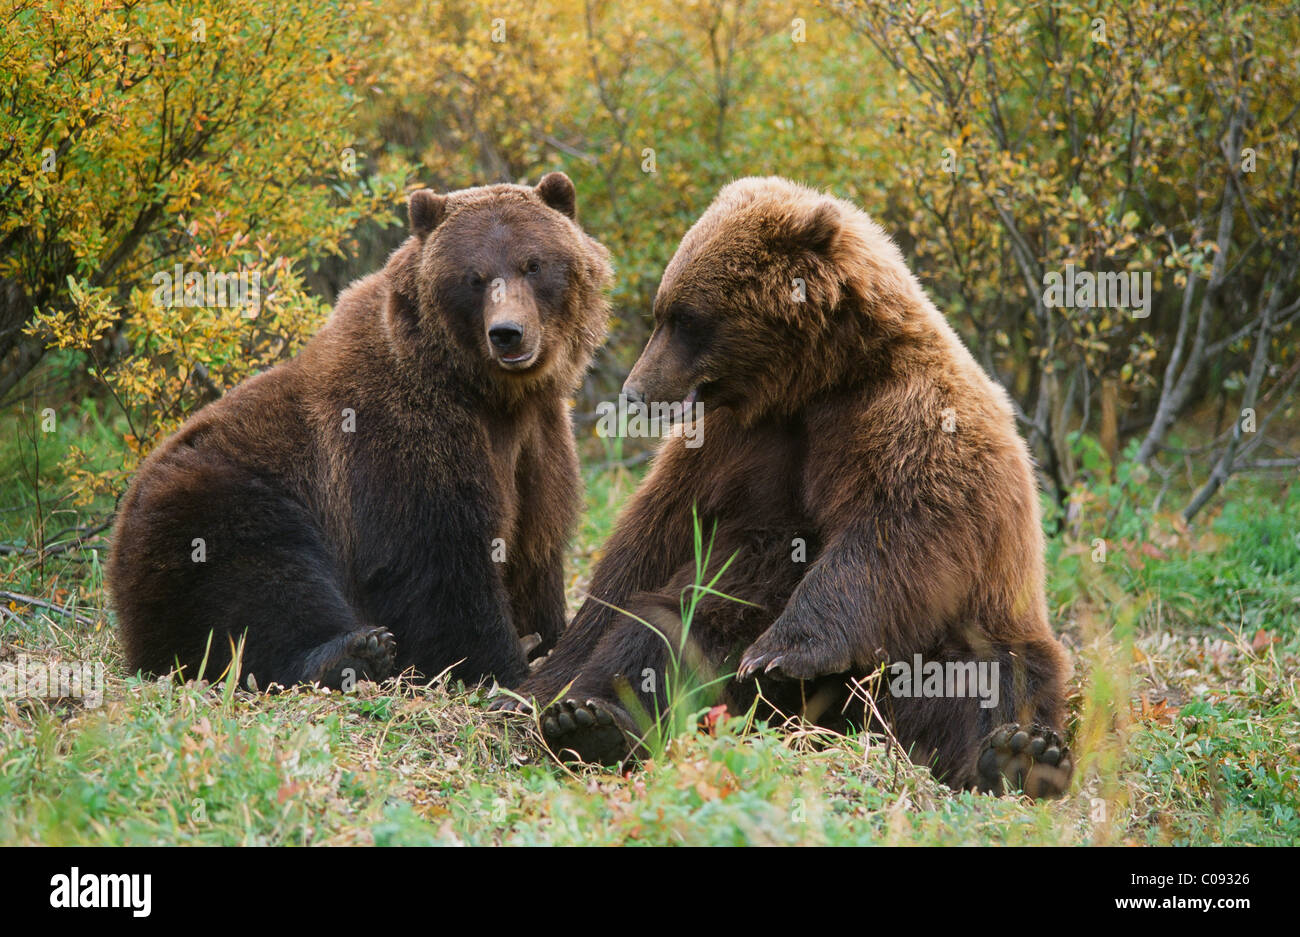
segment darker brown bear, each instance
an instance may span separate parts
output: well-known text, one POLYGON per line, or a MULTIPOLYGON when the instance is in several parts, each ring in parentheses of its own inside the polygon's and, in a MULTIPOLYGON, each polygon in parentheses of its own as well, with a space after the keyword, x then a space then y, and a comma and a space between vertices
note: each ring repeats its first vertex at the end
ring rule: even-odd
POLYGON ((1027 448, 1016 432, 1008 396, 983 372, 925 294, 889 237, 855 206, 781 179, 744 179, 726 187, 681 243, 657 290, 654 333, 626 383, 625 394, 649 403, 698 402, 704 410, 694 449, 681 432, 665 441, 646 480, 631 499, 593 575, 589 597, 547 662, 519 691, 548 706, 542 726, 552 744, 605 762, 627 754, 637 721, 629 713, 661 710, 671 667, 665 640, 679 642, 683 609, 697 579, 693 541, 694 512, 714 546, 707 580, 734 556, 714 588, 749 605, 706 594, 694 612, 686 655, 709 671, 738 671, 726 692, 734 711, 752 703, 758 683, 766 704, 834 726, 869 723, 848 682, 886 668, 874 691, 877 705, 904 748, 953 786, 1000 789, 1006 784, 1045 796, 1065 790, 1072 762, 1060 739, 1067 660, 1048 627, 1037 492, 1027 448), (905 688, 894 665, 917 663, 969 680, 905 688), (989 684, 975 693, 980 665, 989 684))
POLYGON ((352 676, 377 679, 409 667, 429 678, 447 669, 470 682, 489 675, 509 686, 527 672, 520 636, 537 633, 545 650, 564 624, 563 555, 578 501, 579 475, 567 403, 604 331, 608 309, 603 293, 611 274, 607 252, 575 223, 575 190, 566 175, 552 172, 535 188, 500 184, 441 195, 417 190, 408 202, 412 234, 383 269, 345 290, 327 324, 294 359, 248 380, 189 420, 143 463, 121 505, 108 575, 130 671, 219 675, 231 660, 232 646, 243 641, 242 669, 259 686, 315 681, 339 687, 352 676))

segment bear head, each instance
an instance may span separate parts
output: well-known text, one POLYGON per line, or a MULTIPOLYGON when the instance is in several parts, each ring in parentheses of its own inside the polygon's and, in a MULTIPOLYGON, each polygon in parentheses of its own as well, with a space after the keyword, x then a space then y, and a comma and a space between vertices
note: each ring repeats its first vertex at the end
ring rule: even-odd
POLYGON ((654 301, 654 327, 647 345, 627 379, 623 393, 634 401, 730 408, 744 424, 768 416, 792 415, 816 394, 860 374, 888 342, 907 328, 905 311, 922 295, 895 245, 880 228, 855 206, 783 178, 745 178, 727 185, 686 235, 664 273, 654 301))
POLYGON ((575 186, 565 174, 552 171, 534 187, 501 183, 441 194, 425 189, 410 193, 408 204, 411 237, 390 263, 393 287, 389 315, 406 339, 424 336, 431 346, 449 351, 437 366, 456 368, 462 378, 500 401, 516 400, 550 385, 567 394, 576 389, 607 324, 608 306, 604 293, 612 277, 608 251, 577 225, 575 186))

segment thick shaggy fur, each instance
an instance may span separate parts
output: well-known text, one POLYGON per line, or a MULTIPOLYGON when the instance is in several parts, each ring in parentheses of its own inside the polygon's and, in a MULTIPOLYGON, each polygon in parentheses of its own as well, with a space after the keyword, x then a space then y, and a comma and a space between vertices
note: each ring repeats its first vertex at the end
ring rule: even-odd
MULTIPOLYGON (((664 275, 655 302, 655 329, 624 390, 647 401, 681 401, 693 393, 704 406, 702 447, 689 448, 680 434, 667 440, 602 553, 587 599, 546 664, 520 688, 545 705, 559 694, 628 722, 618 691, 623 678, 653 712, 668 662, 663 641, 622 608, 672 634, 684 589, 694 580, 693 509, 697 510, 707 537, 716 524, 715 564, 737 555, 717 588, 754 606, 706 597, 691 626, 692 653, 711 668, 741 671, 726 692, 734 706, 753 699, 755 677, 767 700, 834 726, 862 719, 849 707, 845 676, 864 676, 895 660, 998 662, 1001 698, 995 708, 981 708, 977 698, 893 698, 882 684, 876 698, 902 744, 954 786, 995 786, 996 768, 1009 773, 1021 750, 1060 749, 1066 658, 1048 627, 1039 508, 1030 457, 1005 392, 984 373, 923 291, 890 238, 855 206, 781 179, 743 179, 727 186, 685 237, 664 275), (1025 734, 989 756, 986 738, 1004 723, 1024 723, 1025 734)), ((1069 755, 1055 762, 1010 779, 1036 793, 1057 794, 1069 779, 1069 755)))
POLYGON ((489 675, 511 685, 527 673, 519 636, 537 632, 543 650, 554 644, 564 621, 562 559, 576 511, 580 484, 568 403, 605 328, 608 311, 603 292, 611 276, 607 252, 576 225, 572 182, 555 172, 534 188, 501 184, 440 195, 421 190, 410 197, 412 235, 380 270, 342 293, 330 320, 294 359, 248 380, 197 414, 144 461, 120 507, 109 574, 129 670, 162 674, 178 668, 192 678, 207 654, 206 676, 221 674, 236 641, 244 640, 242 669, 260 686, 318 680, 328 684, 410 668, 429 677, 448 669, 469 682, 489 675), (513 356, 534 355, 529 363, 512 362, 487 331, 505 321, 511 327, 513 356))

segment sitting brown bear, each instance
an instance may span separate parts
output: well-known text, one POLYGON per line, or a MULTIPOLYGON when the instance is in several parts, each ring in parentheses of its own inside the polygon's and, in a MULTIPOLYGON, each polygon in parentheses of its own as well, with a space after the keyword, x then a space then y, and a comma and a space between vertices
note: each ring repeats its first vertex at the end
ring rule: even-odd
POLYGON ((831 726, 871 724, 847 683, 886 667, 876 703, 904 748, 951 785, 1001 791, 1005 783, 1043 797, 1066 790, 1073 765, 1061 738, 1066 657, 1048 627, 1039 508, 1031 461, 1004 391, 986 376, 922 290, 889 237, 857 207, 782 179, 743 179, 727 186, 686 236, 666 270, 654 303, 655 328, 623 391, 645 402, 696 401, 705 410, 693 449, 679 432, 665 441, 646 479, 628 504, 594 572, 589 597, 545 664, 518 691, 547 707, 541 724, 550 744, 608 763, 627 756, 636 726, 628 711, 662 711, 669 642, 679 641, 682 603, 697 580, 693 542, 694 511, 714 545, 707 580, 733 556, 715 589, 750 604, 704 595, 691 620, 687 655, 719 671, 738 671, 726 694, 734 712, 753 701, 757 679, 765 702, 831 726))
POLYGON ((509 686, 528 670, 519 636, 537 633, 543 650, 553 644, 564 622, 563 555, 578 503, 580 483, 568 403, 605 328, 608 310, 603 291, 612 276, 607 251, 576 224, 574 186, 563 173, 551 173, 535 187, 496 185, 449 193, 413 192, 408 207, 412 234, 381 270, 343 291, 328 323, 293 359, 248 380, 194 416, 144 461, 121 505, 108 572, 129 670, 162 673, 219 676, 243 640, 242 670, 259 686, 315 681, 338 688, 353 677, 379 679, 408 667, 429 678, 447 669, 469 682, 490 675, 509 686))

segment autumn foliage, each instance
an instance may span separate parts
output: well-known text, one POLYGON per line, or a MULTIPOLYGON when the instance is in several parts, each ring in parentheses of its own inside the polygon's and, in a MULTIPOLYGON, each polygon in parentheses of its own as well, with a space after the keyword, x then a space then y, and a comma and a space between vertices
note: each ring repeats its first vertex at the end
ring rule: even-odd
MULTIPOLYGON (((386 209, 401 190, 382 176, 355 172, 356 150, 345 121, 367 94, 362 79, 366 48, 359 23, 367 5, 276 1, 183 3, 6 0, 0 15, 0 245, 0 393, 12 391, 50 348, 83 353, 90 379, 105 386, 129 418, 124 468, 196 406, 290 351, 322 321, 329 305, 304 290, 301 271, 314 257, 343 250, 356 221, 386 209), (177 264, 193 275, 258 273, 260 298, 256 307, 184 302, 157 303, 158 276, 171 274, 177 264)), ((120 489, 117 474, 87 483, 120 489)))
POLYGON ((1299 5, 1279 0, 1263 4, 1128 0, 1091 5, 1072 2, 831 0, 794 7, 771 1, 462 0, 340 3, 210 1, 182 3, 4 0, 0 101, 0 395, 13 393, 47 348, 77 350, 131 418, 130 453, 139 453, 204 400, 287 353, 319 324, 335 288, 372 269, 401 236, 394 209, 404 184, 456 188, 498 180, 525 181, 561 167, 578 183, 586 226, 612 248, 618 273, 614 341, 597 362, 587 402, 617 386, 640 346, 655 284, 677 241, 722 185, 736 176, 775 173, 827 188, 862 205, 898 237, 919 275, 983 363, 1012 393, 1052 494, 1061 502, 1084 472, 1079 439, 1097 438, 1108 465, 1127 455, 1156 472, 1181 454, 1180 426, 1194 413, 1213 415, 1193 470, 1201 491, 1187 507, 1190 516, 1234 471, 1296 458, 1274 431, 1294 417, 1300 280, 1299 5), (152 278, 180 262, 186 271, 259 271, 262 301, 256 318, 230 307, 157 305, 152 278), (1147 309, 1052 305, 1044 291, 1048 278, 1072 270, 1148 277, 1147 309))

